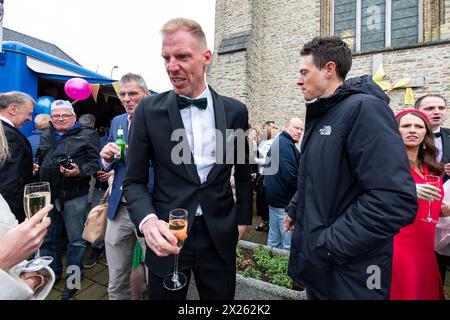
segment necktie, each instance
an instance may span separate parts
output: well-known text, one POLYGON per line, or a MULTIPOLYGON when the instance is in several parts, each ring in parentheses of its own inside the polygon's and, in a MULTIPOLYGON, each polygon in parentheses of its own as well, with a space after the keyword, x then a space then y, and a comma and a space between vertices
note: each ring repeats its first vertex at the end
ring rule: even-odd
POLYGON ((434 135, 436 138, 440 138, 442 135, 440 131, 439 132, 435 132, 434 135))
POLYGON ((128 125, 127 136, 128 134, 127 138, 128 138, 130 134, 130 130, 132 121, 132 116, 129 116, 128 123, 128 125))
POLYGON ((177 103, 180 110, 187 107, 191 105, 193 105, 203 110, 207 108, 207 98, 194 99, 190 99, 182 97, 178 95, 177 96, 177 103))

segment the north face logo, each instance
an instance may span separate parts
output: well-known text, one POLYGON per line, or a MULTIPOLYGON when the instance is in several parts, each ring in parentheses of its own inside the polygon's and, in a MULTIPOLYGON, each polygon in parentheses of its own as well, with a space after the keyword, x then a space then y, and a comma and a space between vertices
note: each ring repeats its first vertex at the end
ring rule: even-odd
POLYGON ((329 135, 327 136, 331 135, 332 130, 331 126, 324 126, 323 128, 319 130, 320 135, 329 135))

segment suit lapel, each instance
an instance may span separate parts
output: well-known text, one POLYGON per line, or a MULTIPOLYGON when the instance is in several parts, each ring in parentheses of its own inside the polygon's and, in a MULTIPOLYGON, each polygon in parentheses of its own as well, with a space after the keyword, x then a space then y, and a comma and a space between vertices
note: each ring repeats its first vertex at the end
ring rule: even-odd
POLYGON ((13 134, 18 137, 21 142, 25 147, 25 151, 28 156, 32 156, 32 150, 31 145, 26 136, 21 133, 18 129, 6 122, 2 120, 1 120, 4 127, 6 127, 10 128, 11 131, 15 133, 13 134))
POLYGON ((441 128, 440 130, 442 139, 442 147, 443 151, 442 162, 445 163, 449 162, 450 158, 450 138, 447 132, 441 128))
POLYGON ((225 158, 226 160, 226 124, 225 107, 223 101, 217 93, 210 87, 209 87, 213 101, 215 122, 216 129, 221 133, 216 135, 216 160, 220 163, 216 163, 208 174, 207 181, 214 181, 214 180, 221 169, 226 163, 225 158))
MULTIPOLYGON (((189 146, 187 137, 181 116, 180 110, 178 109, 176 99, 176 95, 174 91, 171 91, 168 98, 168 111, 171 125, 172 129, 172 132, 178 129, 183 129, 183 141, 189 146)), ((183 164, 188 174, 193 181, 200 185, 200 180, 194 160, 192 153, 190 150, 190 164, 184 163, 183 164)))

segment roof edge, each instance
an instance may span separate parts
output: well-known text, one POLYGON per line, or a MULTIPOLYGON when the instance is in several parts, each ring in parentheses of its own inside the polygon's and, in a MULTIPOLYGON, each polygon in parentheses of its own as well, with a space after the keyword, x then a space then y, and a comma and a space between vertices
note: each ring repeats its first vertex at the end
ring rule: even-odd
POLYGON ((59 67, 83 74, 87 77, 93 78, 101 80, 114 81, 113 79, 107 77, 94 72, 84 68, 80 66, 57 57, 50 55, 40 50, 31 47, 22 43, 14 41, 4 41, 2 44, 3 51, 7 51, 22 54, 33 57, 40 60, 53 64, 59 67))

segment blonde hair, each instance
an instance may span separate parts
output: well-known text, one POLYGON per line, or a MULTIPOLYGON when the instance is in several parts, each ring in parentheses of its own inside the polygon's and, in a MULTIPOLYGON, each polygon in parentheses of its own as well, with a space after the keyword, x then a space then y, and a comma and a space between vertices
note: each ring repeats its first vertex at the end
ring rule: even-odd
POLYGON ((48 114, 39 114, 37 115, 36 116, 34 120, 35 126, 35 127, 40 130, 49 130, 50 128, 50 123, 49 123, 51 118, 50 117, 48 114))
POLYGON ((10 155, 9 153, 9 149, 8 142, 6 138, 2 121, 0 121, 0 167, 2 167, 4 163, 8 160, 10 155))
POLYGON ((205 35, 200 24, 193 20, 185 18, 176 18, 172 19, 165 23, 160 32, 164 35, 174 33, 180 30, 184 30, 189 32, 196 40, 197 38, 200 48, 203 50, 207 48, 207 44, 205 35))

